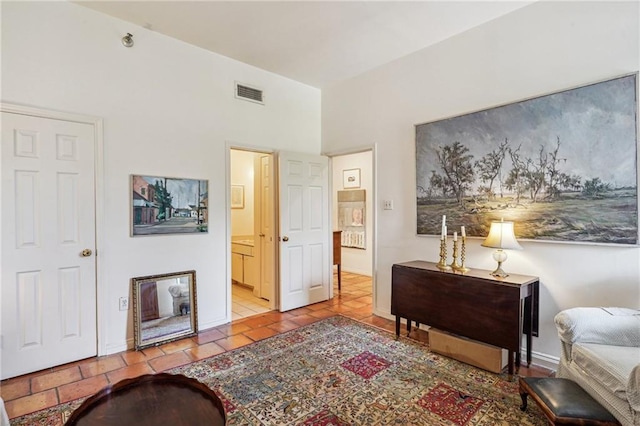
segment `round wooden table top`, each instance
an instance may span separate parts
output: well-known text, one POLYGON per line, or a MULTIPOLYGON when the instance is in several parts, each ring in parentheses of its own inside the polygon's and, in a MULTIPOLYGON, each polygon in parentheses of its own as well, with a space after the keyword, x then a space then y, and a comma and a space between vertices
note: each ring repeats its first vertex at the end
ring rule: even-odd
POLYGON ((73 412, 66 425, 114 425, 121 426, 126 424, 145 425, 156 425, 163 424, 175 426, 184 425, 225 425, 226 417, 221 400, 210 388, 197 380, 180 375, 162 374, 146 375, 121 381, 114 385, 105 388, 83 402, 81 406, 73 412))

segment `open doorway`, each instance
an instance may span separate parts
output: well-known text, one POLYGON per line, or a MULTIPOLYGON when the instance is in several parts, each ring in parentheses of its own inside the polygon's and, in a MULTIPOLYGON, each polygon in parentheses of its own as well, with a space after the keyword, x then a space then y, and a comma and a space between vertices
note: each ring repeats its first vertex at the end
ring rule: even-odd
MULTIPOLYGON (((332 191, 333 203, 332 222, 333 230, 339 234, 340 244, 340 272, 369 277, 369 280, 359 280, 373 284, 374 234, 374 172, 373 149, 357 152, 332 156, 332 191)), ((373 287, 368 289, 373 293, 373 287)))
POLYGON ((231 213, 231 269, 232 321, 270 311, 276 308, 275 291, 275 254, 274 215, 275 204, 274 195, 273 154, 231 148, 230 153, 231 213))

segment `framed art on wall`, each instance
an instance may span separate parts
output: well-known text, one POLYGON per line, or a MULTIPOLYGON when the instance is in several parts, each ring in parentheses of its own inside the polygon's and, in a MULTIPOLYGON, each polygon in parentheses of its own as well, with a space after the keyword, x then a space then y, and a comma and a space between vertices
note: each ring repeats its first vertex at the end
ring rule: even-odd
POLYGON ((231 185, 231 209, 244 209, 244 185, 231 185))
POLYGON ((337 191, 338 211, 338 226, 341 231, 341 246, 362 249, 366 249, 366 217, 365 212, 366 190, 359 190, 337 191))
POLYGON ((360 188, 360 168, 354 169, 343 170, 343 189, 354 188, 360 188))
POLYGON ((464 225, 468 236, 486 237, 491 221, 504 219, 515 223, 516 236, 521 239, 570 242, 638 245, 637 106, 637 73, 510 104, 416 126, 416 182, 417 234, 439 235, 441 228, 440 218, 446 214, 450 229, 464 225))
POLYGON ((208 181, 201 180, 154 176, 131 175, 131 236, 197 233, 208 233, 208 181))

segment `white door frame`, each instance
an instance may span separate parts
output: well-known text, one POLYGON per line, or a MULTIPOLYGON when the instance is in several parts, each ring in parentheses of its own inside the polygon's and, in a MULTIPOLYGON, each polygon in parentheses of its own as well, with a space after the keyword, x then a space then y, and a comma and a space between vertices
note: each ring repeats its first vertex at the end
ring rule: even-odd
MULTIPOLYGON (((372 155, 372 211, 366 213, 372 221, 371 247, 372 249, 372 298, 373 300, 372 305, 374 314, 385 317, 388 313, 377 309, 377 252, 378 254, 377 241, 378 224, 377 215, 378 206, 377 197, 377 143, 371 145, 325 152, 321 154, 329 157, 330 163, 330 173, 332 173, 333 165, 333 157, 360 153, 370 151, 372 155)), ((330 179, 329 186, 330 194, 334 194, 333 179, 330 179)), ((333 195, 329 198, 331 212, 333 210, 333 195)), ((333 297, 332 292, 329 297, 333 297)), ((331 285, 331 290, 334 288, 331 285)))
POLYGON ((105 339, 106 334, 106 314, 103 307, 107 298, 103 269, 100 261, 103 254, 104 216, 104 208, 103 204, 104 196, 103 119, 99 117, 44 109, 8 103, 0 103, 0 111, 10 113, 87 124, 92 125, 94 129, 95 157, 95 224, 96 240, 95 244, 96 250, 95 256, 96 268, 96 317, 97 337, 97 356, 106 355, 107 351, 105 339))

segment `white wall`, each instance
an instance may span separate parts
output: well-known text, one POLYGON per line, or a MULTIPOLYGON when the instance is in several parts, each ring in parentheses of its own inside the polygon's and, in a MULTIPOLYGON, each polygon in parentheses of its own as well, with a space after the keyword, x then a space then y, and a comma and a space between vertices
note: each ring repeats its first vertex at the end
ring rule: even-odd
POLYGON ((337 192, 343 189, 343 171, 349 169, 360 169, 361 182, 360 189, 365 190, 365 217, 366 249, 359 249, 346 247, 342 247, 341 260, 341 270, 364 275, 371 276, 373 268, 372 261, 373 221, 373 182, 372 151, 366 151, 358 153, 343 155, 332 157, 333 184, 333 229, 338 231, 338 215, 337 192))
POLYGON ((231 209, 231 232, 232 238, 236 237, 240 237, 244 238, 249 237, 253 238, 254 232, 254 159, 258 154, 253 152, 238 150, 232 150, 230 154, 230 171, 231 185, 242 185, 244 188, 244 208, 241 209, 237 208, 231 209))
POLYGON ((283 150, 320 153, 320 92, 316 89, 249 66, 68 2, 2 2, 2 101, 44 108, 104 117, 104 176, 99 178, 104 185, 104 228, 100 235, 98 264, 101 275, 99 306, 102 320, 100 327, 100 351, 112 352, 123 350, 132 337, 131 312, 118 311, 118 297, 128 295, 131 277, 192 269, 196 270, 200 327, 204 329, 230 320, 227 268, 230 249, 226 242, 228 209, 227 204, 228 184, 226 162, 228 141, 283 150), (162 175, 209 180, 209 230, 208 234, 141 237, 129 236, 130 204, 129 174, 162 175), (267 102, 265 106, 234 99, 233 86, 235 80, 263 88, 267 102), (126 32, 134 33, 135 47, 125 49, 120 41, 126 32))
MULTIPOLYGON (((639 2, 539 2, 365 74, 322 90, 322 124, 323 152, 377 143, 377 200, 394 199, 396 209, 388 211, 377 205, 378 237, 376 275, 377 279, 375 312, 384 315, 390 314, 391 268, 393 263, 417 259, 437 261, 439 240, 433 237, 416 237, 415 150, 414 125, 454 116, 636 71, 640 68, 639 53, 639 2)), ((553 320, 554 315, 562 309, 577 305, 640 307, 640 249, 636 247, 620 247, 522 242, 524 250, 511 254, 505 267, 511 271, 541 277, 541 322, 540 337, 534 340, 533 348, 538 361, 553 360, 559 356, 560 348, 553 320)), ((469 240, 466 263, 474 267, 488 269, 494 266, 490 250, 479 247, 481 239, 469 240)))

